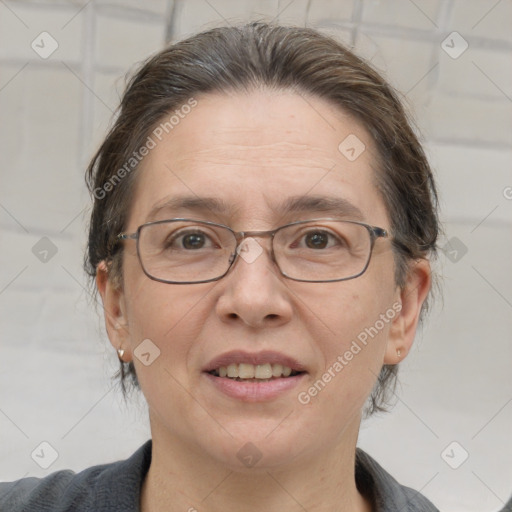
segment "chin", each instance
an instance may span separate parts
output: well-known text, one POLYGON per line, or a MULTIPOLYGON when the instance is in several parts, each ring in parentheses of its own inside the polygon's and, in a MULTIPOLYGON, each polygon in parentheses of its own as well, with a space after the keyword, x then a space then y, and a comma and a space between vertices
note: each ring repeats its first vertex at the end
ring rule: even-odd
POLYGON ((227 430, 234 436, 232 438, 224 432, 221 439, 216 440, 210 437, 210 445, 205 447, 212 457, 232 471, 252 474, 286 467, 290 465, 306 451, 313 451, 319 447, 304 447, 304 430, 297 426, 292 432, 288 429, 280 429, 278 420, 249 422, 245 421, 235 425, 226 425, 227 430))

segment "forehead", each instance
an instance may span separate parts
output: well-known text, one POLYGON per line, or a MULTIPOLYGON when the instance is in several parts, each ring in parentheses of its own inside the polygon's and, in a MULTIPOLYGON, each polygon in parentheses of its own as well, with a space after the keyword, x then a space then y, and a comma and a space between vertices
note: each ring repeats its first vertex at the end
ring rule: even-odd
MULTIPOLYGON (((195 211, 203 200, 204 213, 224 221, 233 216, 246 217, 251 220, 273 222, 272 215, 286 216, 286 208, 293 210, 299 198, 309 197, 310 201, 301 200, 302 207, 307 203, 313 214, 315 200, 319 211, 329 203, 344 202, 354 215, 369 221, 371 216, 385 216, 384 206, 374 184, 376 160, 372 142, 366 130, 349 115, 322 99, 287 91, 258 90, 249 93, 209 94, 195 98, 196 106, 178 111, 170 123, 170 114, 150 134, 155 144, 140 166, 130 220, 139 224, 157 218, 168 218, 195 211)), ((306 214, 306 207, 294 210, 306 214)))

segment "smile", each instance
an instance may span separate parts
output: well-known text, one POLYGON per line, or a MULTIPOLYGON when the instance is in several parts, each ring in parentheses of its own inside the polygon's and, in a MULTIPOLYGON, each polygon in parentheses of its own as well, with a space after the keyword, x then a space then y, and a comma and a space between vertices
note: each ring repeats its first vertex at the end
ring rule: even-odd
POLYGON ((246 363, 234 364, 234 363, 227 366, 222 366, 217 369, 211 371, 210 374, 219 377, 225 377, 239 381, 246 380, 256 382, 265 382, 274 379, 293 376, 297 375, 299 373, 288 366, 284 366, 280 364, 270 364, 270 363, 254 365, 255 364, 246 363))
POLYGON ((305 367, 293 358, 277 352, 267 351, 256 353, 251 353, 240 351, 232 351, 219 356, 211 361, 203 370, 203 374, 207 377, 214 390, 235 399, 247 402, 261 402, 268 401, 280 396, 296 387, 307 374, 305 367))

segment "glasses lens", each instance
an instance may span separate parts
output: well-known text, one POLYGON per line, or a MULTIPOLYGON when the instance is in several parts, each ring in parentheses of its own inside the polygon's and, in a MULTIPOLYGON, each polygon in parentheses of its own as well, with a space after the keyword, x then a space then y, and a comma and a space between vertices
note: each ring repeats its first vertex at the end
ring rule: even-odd
POLYGON ((284 227, 276 233, 274 240, 274 250, 277 263, 285 275, 293 279, 309 281, 323 281, 347 279, 358 276, 366 269, 371 254, 371 235, 365 226, 345 221, 313 221, 284 227))
POLYGON ((225 228, 205 223, 185 221, 168 221, 159 223, 143 225, 140 231, 139 240, 139 253, 142 265, 146 273, 155 279, 177 283, 186 282, 197 282, 210 280, 220 277, 228 270, 231 256, 236 248, 236 240, 231 231, 225 228))

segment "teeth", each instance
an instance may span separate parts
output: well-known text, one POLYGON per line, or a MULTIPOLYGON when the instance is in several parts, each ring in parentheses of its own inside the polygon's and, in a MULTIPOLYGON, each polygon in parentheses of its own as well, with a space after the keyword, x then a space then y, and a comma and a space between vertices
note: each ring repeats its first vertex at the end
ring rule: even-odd
POLYGON ((255 376, 255 369, 254 365, 248 364, 242 364, 244 363, 240 364, 239 365, 238 377, 245 379, 254 378, 255 376))
POLYGON ((224 365, 214 372, 217 376, 224 377, 246 379, 259 379, 263 381, 270 380, 272 377, 277 378, 290 376, 292 373, 292 368, 278 364, 267 364, 254 365, 246 363, 239 364, 231 364, 226 367, 224 365))
POLYGON ((255 378, 262 379, 267 379, 271 378, 273 374, 271 365, 267 363, 262 365, 257 365, 255 369, 255 375, 254 373, 255 378))
POLYGON ((273 365, 272 366, 272 375, 275 377, 279 377, 282 375, 283 371, 283 366, 279 364, 275 364, 273 365))
POLYGON ((230 364, 227 368, 227 376, 231 378, 235 378, 239 376, 239 365, 235 364, 230 364))

